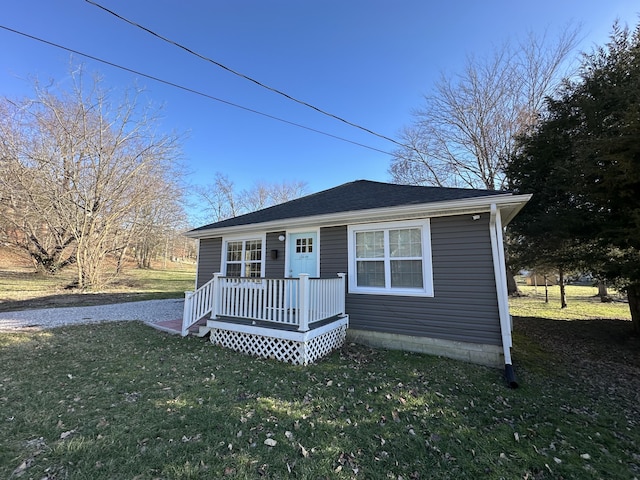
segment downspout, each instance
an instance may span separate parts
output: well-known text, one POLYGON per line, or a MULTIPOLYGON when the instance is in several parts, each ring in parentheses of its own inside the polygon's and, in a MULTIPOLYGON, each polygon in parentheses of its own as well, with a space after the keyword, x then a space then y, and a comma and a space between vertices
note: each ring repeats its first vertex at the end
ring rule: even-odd
POLYGON ((497 208, 496 204, 492 204, 490 212, 490 233, 497 298, 505 365, 505 377, 510 388, 517 388, 518 384, 515 378, 511 357, 512 337, 512 321, 509 311, 507 284, 506 276, 502 225, 500 212, 497 208))

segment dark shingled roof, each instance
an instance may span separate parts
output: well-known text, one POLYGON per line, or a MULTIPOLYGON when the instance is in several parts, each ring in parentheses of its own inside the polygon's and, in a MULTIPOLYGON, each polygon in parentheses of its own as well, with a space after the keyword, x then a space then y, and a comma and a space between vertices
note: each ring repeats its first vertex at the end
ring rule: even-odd
POLYGON ((359 180, 340 185, 336 187, 243 215, 196 228, 192 232, 218 228, 229 227, 280 220, 378 208, 404 206, 465 199, 496 195, 503 195, 509 192, 485 190, 416 186, 383 183, 365 180, 359 180))

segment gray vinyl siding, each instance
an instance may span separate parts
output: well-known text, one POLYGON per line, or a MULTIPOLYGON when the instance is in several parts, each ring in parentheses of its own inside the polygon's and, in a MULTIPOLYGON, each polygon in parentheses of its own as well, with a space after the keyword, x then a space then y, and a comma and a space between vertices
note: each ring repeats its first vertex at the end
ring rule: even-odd
MULTIPOLYGON (((501 345, 498 307, 493 268, 488 220, 489 214, 484 214, 480 220, 474 221, 468 216, 435 218, 431 220, 432 253, 434 288, 434 297, 419 297, 383 295, 348 294, 346 300, 346 310, 350 317, 350 327, 357 329, 476 343, 501 345)), ((321 271, 323 277, 330 277, 341 271, 347 272, 347 227, 321 229, 321 271)))
POLYGON ((279 235, 284 235, 285 231, 280 231, 276 232, 270 232, 266 234, 265 265, 265 278, 284 278, 285 270, 285 242, 278 239, 279 235), (275 260, 271 258, 271 253, 274 249, 277 251, 277 257, 275 260))
POLYGON ((348 269, 347 230, 346 226, 321 228, 320 233, 320 276, 323 278, 335 278, 338 273, 347 273, 348 269))
POLYGON ((201 286, 213 278, 213 274, 219 272, 221 267, 222 240, 221 236, 216 238, 201 239, 199 249, 198 264, 197 287, 201 286))
MULTIPOLYGON (((431 219, 431 233, 434 293, 434 297, 352 294, 346 294, 346 310, 350 317, 350 327, 356 329, 485 344, 502 345, 489 230, 489 214, 483 214, 479 220, 473 221, 470 215, 436 218, 431 219)), ((347 226, 320 228, 320 275, 324 278, 334 278, 339 272, 348 272, 347 226)), ((209 280, 214 272, 220 271, 222 238, 201 239, 198 275, 198 286, 209 280)), ((277 239, 282 232, 268 232, 265 253, 265 276, 269 278, 282 278, 284 274, 285 256, 285 244, 277 239), (277 260, 271 260, 271 250, 278 250, 277 260)))
MULTIPOLYGON (((200 239, 200 245, 198 267, 197 288, 210 280, 215 272, 221 272, 222 240, 221 236, 216 238, 200 239)), ((278 240, 279 235, 284 234, 284 231, 266 233, 265 262, 265 278, 284 278, 285 253, 285 243, 278 240), (277 259, 271 260, 271 250, 278 250, 277 259)))

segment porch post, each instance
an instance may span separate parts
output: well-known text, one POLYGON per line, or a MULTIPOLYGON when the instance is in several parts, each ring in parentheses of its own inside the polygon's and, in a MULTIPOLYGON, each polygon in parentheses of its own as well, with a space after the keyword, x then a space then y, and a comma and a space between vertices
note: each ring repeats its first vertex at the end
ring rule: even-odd
POLYGON ((191 325, 193 313, 193 299, 194 291, 185 291, 185 297, 183 311, 183 315, 181 331, 181 336, 187 336, 189 326, 191 325))
POLYGON ((346 273, 338 273, 337 275, 340 279, 340 284, 338 304, 338 309, 341 316, 346 316, 345 300, 346 292, 345 285, 346 273))
POLYGON ((212 296, 211 303, 212 301, 211 316, 212 319, 216 318, 220 309, 221 298, 220 291, 220 282, 219 277, 221 277, 223 273, 218 272, 213 274, 212 292, 212 296))
POLYGON ((299 274, 298 296, 299 320, 299 331, 305 332, 309 330, 309 315, 310 301, 309 274, 299 274))

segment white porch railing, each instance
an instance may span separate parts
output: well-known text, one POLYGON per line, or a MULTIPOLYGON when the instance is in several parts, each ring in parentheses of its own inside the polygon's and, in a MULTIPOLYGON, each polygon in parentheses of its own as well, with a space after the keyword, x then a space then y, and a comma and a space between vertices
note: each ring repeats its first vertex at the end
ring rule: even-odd
POLYGON ((186 336, 190 327, 199 320, 207 315, 212 311, 214 302, 213 289, 215 277, 214 278, 194 291, 185 291, 185 297, 182 324, 181 335, 186 336))
POLYGON ((286 279, 240 278, 223 277, 217 272, 213 279, 194 292, 185 292, 185 301, 182 334, 186 335, 189 327, 210 312, 212 317, 228 317, 270 322, 294 326, 298 326, 298 331, 308 331, 311 324, 328 318, 345 315, 345 274, 339 274, 337 279, 321 279, 311 278, 306 274, 301 274, 299 278, 286 279))

